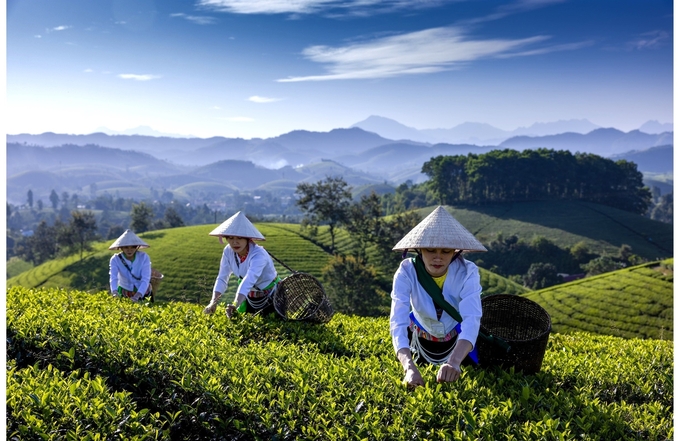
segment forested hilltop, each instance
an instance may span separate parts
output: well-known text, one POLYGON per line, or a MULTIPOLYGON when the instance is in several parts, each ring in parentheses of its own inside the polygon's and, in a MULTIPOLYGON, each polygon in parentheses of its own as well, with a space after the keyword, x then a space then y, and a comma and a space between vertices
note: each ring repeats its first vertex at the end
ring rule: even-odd
POLYGON ((579 200, 597 203, 644 215, 648 209, 651 199, 651 191, 643 185, 643 176, 634 163, 624 160, 613 161, 594 154, 584 153, 573 154, 569 151, 542 149, 518 151, 509 149, 492 151, 488 153, 451 156, 438 156, 423 164, 422 170, 430 179, 427 184, 442 204, 477 204, 554 199, 579 200))

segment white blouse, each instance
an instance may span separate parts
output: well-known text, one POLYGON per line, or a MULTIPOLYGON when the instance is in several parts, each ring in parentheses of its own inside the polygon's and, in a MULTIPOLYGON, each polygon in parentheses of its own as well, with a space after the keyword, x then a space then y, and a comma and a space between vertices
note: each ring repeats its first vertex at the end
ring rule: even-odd
MULTIPOLYGON (((411 259, 404 259, 394 276, 391 297, 390 332, 395 353, 403 348, 409 348, 408 329, 411 321, 409 315, 412 310, 419 324, 429 333, 434 334, 449 333, 459 323, 444 311, 438 321, 434 302, 430 296, 418 282, 416 270, 411 259)), ((460 314, 463 320, 461 324, 461 331, 458 337, 469 341, 474 347, 478 335, 482 313, 481 302, 482 289, 478 269, 474 263, 457 257, 450 265, 443 287, 443 296, 460 314)))
POLYGON ((249 250, 248 255, 245 261, 241 263, 237 254, 228 244, 224 249, 220 263, 219 272, 214 285, 213 292, 213 299, 217 292, 224 294, 227 290, 229 278, 231 274, 242 279, 237 289, 237 294, 246 295, 252 290, 260 290, 266 287, 274 281, 277 276, 277 273, 272 260, 267 251, 261 246, 249 241, 249 250))
POLYGON ((145 252, 137 250, 133 261, 128 260, 122 252, 113 255, 110 260, 110 288, 111 292, 117 291, 119 286, 128 291, 133 291, 135 286, 137 287, 137 292, 144 294, 149 287, 151 276, 151 264, 150 257, 145 252), (123 258, 130 270, 124 265, 119 256, 123 258), (140 280, 135 279, 139 276, 140 280))

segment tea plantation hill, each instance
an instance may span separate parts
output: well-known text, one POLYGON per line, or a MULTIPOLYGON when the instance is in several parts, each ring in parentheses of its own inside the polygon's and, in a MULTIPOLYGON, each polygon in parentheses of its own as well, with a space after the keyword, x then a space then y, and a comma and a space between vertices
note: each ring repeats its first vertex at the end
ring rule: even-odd
MULTIPOLYGON (((581 330, 625 337, 638 336, 645 338, 672 338, 672 269, 672 264, 665 263, 667 275, 652 269, 659 264, 646 265, 558 286, 531 294, 530 297, 546 308, 554 319, 554 326, 561 332, 581 330), (633 301, 636 306, 630 308, 630 315, 617 309, 616 318, 610 307, 633 301), (654 275, 662 274, 661 283, 650 276, 643 275, 641 280, 631 281, 629 276, 650 272, 654 275), (647 292, 637 294, 635 299, 626 299, 626 293, 638 290, 646 286, 647 292), (616 299, 599 300, 599 295, 613 294, 616 299), (595 286, 584 294, 592 282, 595 286)), ((479 237, 493 237, 500 232, 506 235, 515 234, 528 240, 535 235, 541 235, 564 247, 584 240, 592 249, 603 250, 615 254, 622 243, 631 245, 635 253, 657 262, 655 256, 672 257, 663 248, 672 248, 672 226, 599 205, 567 202, 538 202, 476 208, 449 208, 456 218, 479 237)), ((217 238, 207 235, 216 225, 203 225, 148 232, 139 235, 152 246, 148 250, 153 266, 165 274, 157 298, 158 302, 183 301, 204 304, 209 300, 223 247, 217 238)), ((81 261, 75 256, 52 260, 8 280, 8 286, 73 288, 91 291, 107 290, 108 264, 112 251, 108 250, 109 241, 94 243, 94 250, 81 261)), ((330 244, 329 229, 322 227, 316 236, 311 236, 297 224, 256 223, 267 239, 263 244, 269 252, 293 269, 321 278, 322 270, 332 257, 327 251, 330 244)), ((482 268, 480 272, 484 295, 499 293, 521 294, 529 292, 526 288, 482 268)), ((336 238, 336 247, 340 252, 349 253, 353 244, 348 234, 340 229, 336 238)), ((389 287, 392 274, 378 274, 389 287)), ((275 263, 282 277, 290 273, 287 269, 275 263)), ((431 208, 419 210, 423 217, 431 212, 431 208)), ((232 294, 236 285, 232 280, 228 293, 232 294)), ((369 259, 376 254, 369 249, 369 259)), ((384 291, 386 307, 389 301, 384 291)))
MULTIPOLYGON (((207 304, 216 277, 223 248, 226 244, 220 244, 218 238, 207 235, 216 225, 201 225, 148 232, 139 234, 151 247, 145 250, 150 255, 152 266, 164 274, 156 301, 184 301, 207 304)), ((107 249, 111 241, 93 243, 93 249, 81 262, 78 255, 49 261, 7 280, 7 286, 72 288, 90 291, 108 290, 108 267, 113 251, 107 249)), ((331 255, 320 246, 299 234, 300 226, 296 224, 256 223, 257 228, 268 238, 262 243, 270 253, 293 270, 308 273, 321 279, 324 266, 330 261, 331 255)), ((520 293, 528 291, 517 283, 482 269, 482 283, 487 293, 520 293)), ((340 234, 339 249, 346 249, 350 242, 347 234, 340 234)), ((275 260, 275 264, 281 276, 290 274, 289 270, 275 260)), ((228 293, 233 294, 237 283, 231 278, 228 293)), ((326 231, 319 236, 325 237, 326 231)))
POLYGON ((525 296, 541 305, 550 314, 554 332, 562 333, 587 332, 630 338, 673 340, 673 259, 667 259, 662 261, 643 264, 531 292, 525 296))

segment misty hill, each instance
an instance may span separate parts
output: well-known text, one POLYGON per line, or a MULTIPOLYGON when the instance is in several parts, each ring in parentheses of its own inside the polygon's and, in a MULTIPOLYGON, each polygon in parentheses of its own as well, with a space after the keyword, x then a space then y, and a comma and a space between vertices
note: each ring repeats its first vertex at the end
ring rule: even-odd
POLYGON ((33 190, 35 199, 46 201, 50 190, 82 193, 88 187, 124 197, 147 196, 151 187, 160 191, 172 191, 189 184, 190 194, 224 193, 235 187, 240 190, 269 189, 290 194, 299 181, 324 179, 336 167, 351 185, 365 185, 385 182, 395 186, 408 180, 418 184, 427 178, 421 172, 423 163, 438 155, 453 155, 482 154, 498 148, 524 149, 542 147, 595 153, 604 156, 620 155, 636 153, 625 157, 639 164, 639 170, 646 173, 673 172, 658 168, 672 164, 672 132, 656 135, 634 131, 626 133, 613 129, 598 129, 587 134, 571 133, 541 137, 516 137, 503 142, 501 146, 444 143, 432 144, 406 140, 397 142, 358 128, 318 132, 296 131, 271 139, 209 138, 179 138, 96 134, 86 135, 62 135, 51 133, 39 135, 7 135, 7 197, 11 203, 25 203, 28 188, 33 190), (98 140, 105 144, 92 144, 91 140, 98 140))
POLYGON ((649 134, 634 130, 626 133, 616 129, 608 128, 594 130, 586 134, 574 133, 566 133, 538 137, 520 136, 511 138, 501 143, 498 148, 508 148, 517 150, 532 149, 541 147, 558 150, 568 150, 572 152, 593 153, 605 157, 626 152, 632 150, 641 150, 674 143, 672 133, 666 132, 659 134, 649 134))
POLYGON ((341 153, 357 153, 367 149, 392 142, 375 134, 356 128, 349 129, 335 129, 328 132, 316 132, 297 130, 274 138, 245 140, 240 138, 213 137, 204 139, 200 138, 180 138, 131 135, 108 135, 100 132, 88 135, 67 135, 54 133, 7 135, 7 142, 47 147, 55 147, 69 144, 82 146, 89 145, 130 150, 147 153, 164 160, 179 164, 196 166, 209 164, 217 161, 230 159, 241 160, 249 160, 267 167, 304 164, 318 161, 322 158, 332 158, 341 153))
POLYGON ((493 145, 497 145, 507 139, 516 136, 542 136, 568 132, 587 133, 598 128, 598 126, 585 119, 577 120, 558 121, 549 123, 536 123, 528 127, 521 127, 511 131, 503 130, 486 123, 466 122, 451 128, 423 129, 415 129, 388 118, 373 115, 362 121, 351 126, 376 133, 386 138, 398 140, 406 139, 423 142, 434 143, 493 145))
POLYGON ((637 164, 639 170, 644 170, 645 172, 666 173, 673 173, 673 145, 663 145, 654 147, 640 151, 635 150, 616 155, 611 156, 610 159, 615 160, 623 159, 637 164))
POLYGON ((178 171, 179 167, 158 159, 151 155, 135 151, 130 151, 114 148, 109 148, 88 144, 82 146, 70 144, 49 148, 31 145, 23 145, 16 143, 7 143, 7 172, 8 176, 24 171, 35 170, 55 170, 74 165, 91 165, 100 170, 121 171, 142 171, 148 174, 166 174, 178 171))

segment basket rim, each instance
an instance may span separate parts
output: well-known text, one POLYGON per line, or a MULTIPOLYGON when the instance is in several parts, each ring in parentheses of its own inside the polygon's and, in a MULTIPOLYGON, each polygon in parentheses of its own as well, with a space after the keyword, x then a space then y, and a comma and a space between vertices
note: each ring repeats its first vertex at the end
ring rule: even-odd
MULTIPOLYGON (((515 301, 522 302, 537 308, 535 312, 540 312, 540 315, 547 319, 547 327, 536 336, 528 339, 515 339, 503 337, 506 341, 519 343, 522 342, 531 342, 543 339, 544 337, 552 332, 552 319, 549 313, 538 303, 520 295, 514 294, 500 293, 498 294, 491 294, 482 298, 482 320, 484 315, 484 302, 503 298, 504 299, 511 298, 515 301)), ((480 323, 480 329, 483 329, 486 333, 494 334, 486 327, 480 323)))

